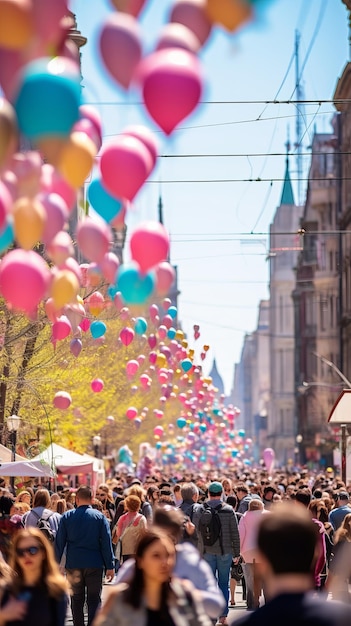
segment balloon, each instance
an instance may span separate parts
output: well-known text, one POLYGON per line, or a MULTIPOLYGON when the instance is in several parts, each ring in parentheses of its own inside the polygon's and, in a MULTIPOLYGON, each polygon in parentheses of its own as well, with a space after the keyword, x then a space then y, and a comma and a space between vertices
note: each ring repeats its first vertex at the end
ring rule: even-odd
POLYGON ((0 97, 0 170, 8 162, 13 153, 14 153, 18 143, 18 134, 17 121, 15 111, 10 103, 5 99, 0 97))
POLYGON ((70 343, 70 350, 72 354, 76 357, 78 357, 82 349, 82 342, 80 339, 76 338, 74 338, 70 343))
POLYGON ((158 334, 160 339, 164 339, 166 337, 167 333, 167 327, 163 326, 165 325, 160 325, 158 329, 158 334))
POLYGON ((128 89, 135 70, 141 58, 142 53, 141 36, 141 32, 139 24, 133 16, 123 13, 112 13, 105 21, 100 36, 100 52, 105 66, 109 73, 124 89, 128 89))
POLYGON ((79 66, 63 57, 48 58, 33 61, 25 66, 14 104, 17 115, 20 131, 33 141, 55 137, 63 139, 68 136, 73 125, 79 118, 79 109, 81 93, 79 66))
POLYGON ((113 236, 111 231, 107 224, 101 220, 98 221, 88 217, 81 221, 78 225, 76 233, 77 241, 79 247, 84 256, 90 261, 100 263, 108 251, 110 243, 113 239, 113 236))
POLYGON ((57 233, 63 229, 67 219, 68 215, 67 205, 65 203, 62 197, 54 193, 46 193, 39 195, 38 199, 44 210, 46 218, 44 224, 44 228, 42 233, 41 240, 47 245, 50 243, 57 233))
POLYGON ((247 1, 248 0, 206 0, 206 12, 209 18, 213 23, 217 23, 221 25, 230 32, 234 31, 240 25, 252 18, 253 14, 252 9, 247 1))
POLYGON ((142 141, 129 135, 120 135, 106 145, 101 152, 100 166, 103 184, 109 192, 118 198, 125 198, 132 201, 135 196, 149 175, 152 169, 152 161, 150 153, 142 141))
POLYGON ((55 193, 62 197, 69 211, 70 211, 76 206, 76 191, 68 184, 51 164, 46 163, 42 166, 41 181, 41 189, 43 193, 55 193))
POLYGON ((152 273, 142 274, 134 267, 129 267, 121 266, 118 271, 117 278, 117 288, 121 293, 124 301, 128 304, 144 304, 148 298, 152 293, 154 289, 154 277, 152 273))
POLYGON ((155 335, 154 334, 150 334, 148 338, 148 343, 151 349, 155 348, 155 347, 157 344, 157 339, 155 335))
POLYGON ((32 18, 32 6, 30 0, 1 0, 0 5, 0 12, 1 16, 0 27, 0 46, 12 50, 17 50, 25 48, 30 42, 34 34, 34 26, 32 18))
POLYGON ((97 150, 93 142, 85 133, 76 131, 71 133, 68 139, 63 146, 57 164, 57 168, 63 177, 72 187, 77 189, 82 186, 89 175, 92 169, 97 150))
POLYGON ((168 136, 193 111, 199 102, 202 91, 202 75, 200 63, 194 55, 183 49, 170 48, 155 52, 147 57, 141 62, 139 76, 145 107, 152 118, 168 136))
POLYGON ((7 250, 14 240, 14 233, 13 229, 12 220, 8 219, 5 223, 3 228, 0 232, 0 254, 7 250))
POLYGON ((56 308, 58 309, 69 303, 74 301, 78 293, 79 287, 79 282, 75 274, 67 269, 56 271, 53 277, 50 288, 51 297, 56 308))
POLYGON ((176 334, 176 329, 172 327, 170 327, 167 332, 167 336, 168 338, 173 340, 176 334))
POLYGON ((178 427, 178 428, 182 429, 186 426, 187 422, 185 418, 181 417, 177 419, 176 423, 178 427))
MULTIPOLYGON (((62 270, 66 269, 73 273, 76 277, 78 281, 79 285, 81 285, 82 281, 82 274, 80 266, 79 266, 77 261, 72 257, 68 257, 63 263, 59 265, 59 269, 62 270)), ((81 304, 83 304, 83 301, 81 301, 81 304)))
POLYGON ((148 383, 152 381, 151 380, 150 377, 146 374, 145 373, 140 376, 140 382, 143 388, 145 389, 148 387, 148 383))
POLYGON ((139 362, 136 360, 131 360, 127 362, 126 369, 127 374, 130 378, 136 375, 137 372, 139 368, 139 362))
POLYGON ((139 335, 143 335, 147 329, 147 323, 145 319, 141 317, 137 318, 136 319, 135 324, 134 329, 135 327, 135 332, 139 335))
POLYGON ((64 18, 67 18, 68 14, 67 0, 31 0, 33 6, 32 11, 35 33, 40 40, 41 45, 45 47, 48 52, 58 45, 64 36, 64 18))
POLYGON ((143 7, 145 0, 110 0, 117 10, 135 16, 133 17, 137 17, 143 7))
POLYGON ((79 324, 79 327, 83 330, 81 331, 86 332, 89 330, 90 326, 90 320, 86 318, 83 318, 79 324))
POLYGON ((185 359, 181 361, 181 366, 184 372, 186 372, 190 371, 193 366, 193 364, 191 360, 189 359, 185 359))
POLYGON ((52 330, 52 338, 54 342, 56 341, 65 339, 71 333, 72 329, 71 324, 66 316, 62 315, 53 323, 52 330))
POLYGON ((97 132, 100 137, 102 136, 102 123, 100 115, 98 111, 95 107, 91 105, 84 104, 79 107, 80 119, 83 120, 87 120, 93 124, 97 132))
MULTIPOLYGON (((162 305, 164 310, 167 311, 171 305, 172 303, 170 299, 169 298, 165 298, 163 301, 162 305)), ((182 333, 182 339, 184 335, 182 333)))
POLYGON ((7 224, 7 222, 13 203, 11 195, 4 183, 0 179, 0 232, 7 224))
POLYGON ((13 212, 15 237, 18 244, 23 248, 29 251, 41 238, 44 228, 46 217, 45 211, 39 200, 33 200, 29 198, 22 197, 14 204, 12 212, 13 212))
POLYGON ((133 341, 134 337, 134 331, 132 328, 128 327, 124 327, 120 332, 119 338, 120 338, 123 345, 127 346, 133 341))
POLYGON ((72 128, 72 133, 78 132, 83 134, 93 143, 94 147, 94 154, 96 154, 100 149, 102 145, 102 137, 98 132, 93 122, 88 119, 79 119, 72 128))
POLYGON ((174 282, 176 278, 176 274, 175 270, 170 263, 164 261, 155 266, 156 284, 156 292, 158 296, 163 296, 169 293, 170 289, 174 282))
POLYGON ((142 272, 145 272, 166 259, 169 253, 169 237, 167 231, 161 223, 151 221, 140 224, 132 233, 130 241, 131 256, 139 265, 142 272))
POLYGON ((174 306, 170 306, 168 309, 167 313, 172 319, 173 321, 177 316, 178 312, 176 307, 174 306))
POLYGON ((101 321, 97 320, 92 322, 90 326, 90 330, 91 334, 94 339, 97 339, 103 336, 106 332, 106 324, 101 321))
POLYGON ((103 258, 100 264, 101 269, 106 280, 111 283, 115 283, 118 268, 120 264, 119 260, 116 254, 112 252, 107 252, 103 258))
POLYGON ((71 398, 70 394, 64 391, 60 391, 55 394, 53 401, 53 405, 57 408, 63 410, 65 410, 69 408, 72 402, 72 398, 71 398))
POLYGON ((126 412, 126 415, 129 420, 133 420, 137 416, 138 412, 136 408, 134 407, 129 407, 126 412))
POLYGON ((180 23, 194 33, 202 46, 205 43, 209 36, 211 31, 212 25, 206 13, 205 7, 206 5, 206 0, 177 0, 173 5, 170 17, 170 22, 180 23))
POLYGON ((102 391, 104 387, 104 384, 102 380, 98 378, 91 381, 91 388, 94 393, 98 393, 102 391))
POLYGON ((86 300, 87 305, 88 304, 90 312, 92 313, 92 315, 96 316, 100 314, 104 307, 105 302, 104 297, 99 291, 95 291, 97 292, 93 292, 86 300))
POLYGON ((67 261, 68 257, 73 256, 74 252, 73 243, 71 237, 68 232, 64 231, 59 231, 51 241, 47 247, 46 251, 48 255, 57 265, 61 265, 67 261))
POLYGON ((103 281, 101 269, 99 265, 95 263, 90 263, 87 268, 86 273, 86 277, 88 286, 96 287, 103 281))
POLYGON ((167 48, 179 48, 184 49, 194 54, 196 54, 201 46, 199 39, 196 36, 191 30, 182 24, 178 23, 170 23, 165 25, 161 32, 157 43, 156 50, 161 50, 167 48))
POLYGON ((159 314, 159 309, 157 305, 155 304, 151 304, 149 308, 149 312, 151 320, 154 321, 155 319, 159 314))
POLYGON ((162 437, 164 433, 164 430, 162 426, 156 426, 153 431, 154 435, 157 437, 162 437))
POLYGON ((108 192, 100 179, 94 179, 90 184, 87 192, 88 200, 95 212, 99 214, 101 218, 108 222, 112 222, 121 211, 123 207, 123 203, 108 192))
POLYGON ((150 129, 145 126, 141 125, 133 125, 129 126, 123 130, 123 134, 134 137, 142 142, 149 152, 152 160, 152 170, 156 163, 157 158, 159 149, 159 145, 157 140, 154 134, 150 129))
POLYGON ((0 263, 0 291, 9 306, 30 314, 35 310, 40 301, 44 298, 49 282, 51 274, 49 269, 43 258, 33 251, 27 251, 19 249, 15 249, 7 253, 0 263))
POLYGON ((266 448, 263 452, 263 460, 269 474, 273 471, 275 459, 275 453, 273 449, 271 448, 266 448))

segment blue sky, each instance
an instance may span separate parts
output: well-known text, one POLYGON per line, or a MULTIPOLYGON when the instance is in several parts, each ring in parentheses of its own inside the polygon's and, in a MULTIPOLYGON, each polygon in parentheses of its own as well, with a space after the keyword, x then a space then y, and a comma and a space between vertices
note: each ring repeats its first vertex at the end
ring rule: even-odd
MULTIPOLYGON (((85 102, 96 103, 103 119, 105 138, 120 133, 129 123, 145 123, 157 132, 161 146, 158 166, 135 200, 127 221, 130 229, 143 219, 157 219, 157 201, 161 191, 164 207, 164 219, 172 240, 171 261, 178 266, 180 291, 179 318, 192 346, 199 353, 204 343, 211 346, 203 368, 208 372, 215 357, 228 394, 232 386, 235 361, 239 361, 244 334, 255 330, 259 300, 268 297, 267 233, 281 195, 285 165, 285 144, 289 133, 292 147, 290 166, 292 180, 296 177, 296 162, 294 155, 296 108, 294 104, 265 104, 259 101, 295 99, 295 67, 292 59, 296 28, 300 33, 300 67, 304 66, 302 81, 305 99, 318 102, 304 106, 303 129, 304 179, 308 174, 309 153, 313 132, 329 132, 333 106, 319 101, 330 100, 348 57, 347 10, 340 0, 275 0, 264 2, 255 22, 233 36, 217 28, 200 55, 206 79, 204 102, 168 140, 159 132, 140 105, 140 95, 135 91, 126 94, 110 80, 102 66, 97 45, 98 34, 105 17, 113 10, 108 0, 71 0, 70 7, 76 14, 79 28, 88 39, 88 45, 81 50, 85 102), (199 325, 201 336, 196 343, 192 340, 194 323, 199 325), (261 182, 244 182, 261 177, 261 182)), ((153 49, 159 32, 169 13, 172 0, 149 0, 141 17, 145 54, 153 49)), ((297 183, 292 183, 297 198, 297 183)))

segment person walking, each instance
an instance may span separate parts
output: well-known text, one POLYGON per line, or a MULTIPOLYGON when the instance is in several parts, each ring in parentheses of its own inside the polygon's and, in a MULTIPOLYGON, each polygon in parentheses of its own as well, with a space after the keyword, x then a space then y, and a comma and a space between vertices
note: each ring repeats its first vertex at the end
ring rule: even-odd
POLYGON ((180 490, 182 502, 179 508, 184 514, 187 519, 191 522, 191 529, 190 533, 185 527, 184 530, 182 540, 184 542, 188 542, 198 548, 199 543, 199 539, 196 527, 192 523, 195 513, 199 514, 203 509, 202 504, 198 503, 199 491, 195 483, 192 482, 188 483, 182 483, 180 490))
POLYGON ((262 501, 254 498, 249 504, 249 508, 247 512, 243 514, 239 522, 240 549, 241 555, 244 561, 242 565, 246 584, 246 593, 247 607, 250 611, 259 606, 259 598, 262 587, 262 583, 258 574, 257 567, 260 558, 257 546, 257 531, 262 515, 269 514, 269 512, 264 510, 264 506, 262 501))
POLYGON ((86 597, 88 612, 88 626, 90 626, 101 603, 101 598, 103 575, 106 569, 106 578, 110 583, 114 576, 114 560, 109 523, 105 515, 91 506, 92 500, 92 489, 87 486, 80 486, 76 493, 77 508, 66 511, 61 518, 55 542, 56 559, 60 562, 66 548, 66 567, 67 577, 72 589, 71 606, 74 626, 84 626, 84 605, 86 597))
POLYGON ((351 513, 351 509, 349 505, 349 493, 344 490, 340 490, 335 496, 335 507, 330 511, 329 516, 329 520, 333 527, 335 531, 340 527, 345 516, 351 513))
POLYGON ((25 528, 32 527, 37 527, 39 520, 43 520, 47 521, 51 529, 53 539, 56 535, 61 518, 59 514, 51 509, 51 498, 48 490, 43 488, 36 491, 34 496, 33 507, 30 511, 24 514, 22 518, 22 523, 25 528))

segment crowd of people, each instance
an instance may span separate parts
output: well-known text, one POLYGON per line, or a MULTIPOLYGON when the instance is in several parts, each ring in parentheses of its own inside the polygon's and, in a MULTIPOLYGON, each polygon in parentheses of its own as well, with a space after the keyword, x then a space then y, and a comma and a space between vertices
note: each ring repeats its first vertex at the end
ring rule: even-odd
POLYGON ((127 625, 164 626, 226 625, 233 620, 237 584, 241 585, 248 612, 238 623, 275 625, 283 619, 289 624, 321 624, 327 626, 343 626, 351 617, 349 585, 351 574, 351 485, 343 483, 331 468, 319 475, 303 470, 290 473, 276 471, 271 477, 263 467, 221 476, 214 471, 207 474, 186 473, 178 478, 161 475, 148 475, 143 483, 132 474, 119 474, 93 489, 85 484, 73 489, 66 484, 55 486, 32 483, 15 491, 0 478, 0 529, 0 626, 64 626, 69 603, 74 626, 123 626, 127 625), (110 583, 106 601, 102 602, 103 583, 110 583))

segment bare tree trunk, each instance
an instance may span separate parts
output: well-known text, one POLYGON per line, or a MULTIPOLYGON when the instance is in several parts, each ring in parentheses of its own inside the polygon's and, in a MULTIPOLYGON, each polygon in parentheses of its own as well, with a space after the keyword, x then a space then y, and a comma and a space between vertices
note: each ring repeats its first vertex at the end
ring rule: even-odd
POLYGON ((21 365, 19 368, 17 376, 15 396, 13 402, 11 410, 11 415, 13 414, 17 415, 19 411, 21 403, 22 395, 25 385, 25 379, 26 371, 31 360, 33 356, 37 340, 39 335, 40 329, 38 324, 33 324, 31 328, 31 336, 27 339, 24 351, 21 365))

